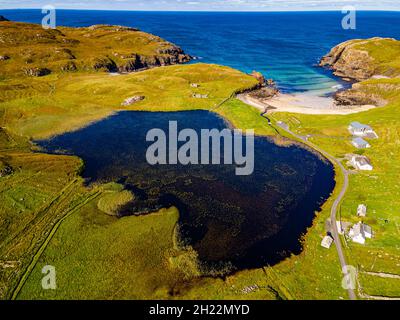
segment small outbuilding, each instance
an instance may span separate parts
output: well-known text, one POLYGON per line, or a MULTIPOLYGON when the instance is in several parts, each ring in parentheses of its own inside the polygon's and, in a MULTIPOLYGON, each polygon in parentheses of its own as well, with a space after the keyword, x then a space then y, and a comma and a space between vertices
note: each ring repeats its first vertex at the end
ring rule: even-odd
POLYGON ((373 167, 370 161, 367 157, 355 155, 356 156, 352 156, 351 160, 351 164, 355 169, 365 171, 372 171, 373 169, 373 167))
POLYGON ((370 147, 372 146, 369 143, 362 138, 360 137, 354 137, 352 141, 353 146, 359 149, 371 148, 370 147))
POLYGON ((331 249, 330 248, 332 245, 334 240, 331 236, 327 235, 328 236, 325 236, 321 242, 321 246, 327 249, 331 249))
POLYGON ((367 213, 367 209, 366 205, 362 204, 360 204, 357 209, 357 216, 362 217, 366 217, 367 213))

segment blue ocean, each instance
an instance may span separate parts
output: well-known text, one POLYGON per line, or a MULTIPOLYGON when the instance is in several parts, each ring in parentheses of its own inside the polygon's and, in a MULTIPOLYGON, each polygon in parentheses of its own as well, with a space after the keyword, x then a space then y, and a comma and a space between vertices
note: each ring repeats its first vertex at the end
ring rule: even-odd
MULTIPOLYGON (((180 46, 188 53, 199 58, 203 62, 225 65, 247 72, 254 70, 260 71, 277 82, 281 90, 287 92, 296 92, 309 91, 320 94, 332 92, 340 82, 327 71, 315 66, 319 59, 335 45, 349 39, 380 36, 400 39, 400 12, 379 12, 365 11, 357 13, 356 30, 343 30, 341 22, 344 15, 340 12, 267 12, 263 13, 201 12, 158 12, 57 10, 57 24, 65 26, 87 26, 95 24, 114 24, 135 27, 162 37, 180 46)), ((14 21, 40 23, 43 16, 40 10, 0 10, 0 14, 14 21)))

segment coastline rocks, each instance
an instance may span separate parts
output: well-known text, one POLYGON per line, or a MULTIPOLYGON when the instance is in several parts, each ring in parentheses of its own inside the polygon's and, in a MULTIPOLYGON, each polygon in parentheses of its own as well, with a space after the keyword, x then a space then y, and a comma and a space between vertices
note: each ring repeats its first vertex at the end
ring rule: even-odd
POLYGON ((366 92, 365 90, 356 84, 357 85, 353 85, 353 88, 349 90, 339 91, 335 93, 334 97, 336 105, 353 106, 358 105, 373 105, 379 107, 387 105, 387 101, 382 98, 378 95, 371 93, 366 92))
POLYGON ((262 100, 269 99, 275 96, 279 93, 279 91, 276 87, 270 86, 268 87, 263 87, 260 89, 249 92, 249 96, 254 98, 257 99, 262 100))
POLYGON ((334 75, 341 77, 344 81, 354 81, 362 83, 354 83, 350 89, 336 92, 334 96, 336 105, 350 106, 359 105, 373 105, 378 107, 385 106, 388 102, 377 93, 381 91, 396 91, 400 88, 394 84, 386 83, 366 83, 361 81, 372 79, 388 79, 399 75, 400 71, 396 66, 396 62, 400 53, 400 42, 391 38, 380 38, 379 37, 363 40, 350 40, 342 43, 336 46, 325 56, 321 60, 319 65, 323 67, 327 67, 331 69, 334 75))
POLYGON ((265 101, 270 99, 279 94, 279 90, 276 85, 275 81, 273 79, 269 79, 267 80, 260 72, 254 71, 249 75, 255 78, 258 82, 258 86, 257 84, 253 89, 242 92, 240 93, 246 93, 251 97, 258 100, 265 101))
POLYGON ((43 67, 53 73, 75 71, 98 71, 126 73, 139 71, 155 67, 165 66, 189 62, 192 58, 179 47, 159 37, 140 31, 136 28, 107 25, 96 25, 89 27, 74 28, 68 27, 59 27, 59 29, 43 29, 40 25, 17 22, 2 23, 0 45, 0 62, 4 61, 11 57, 15 62, 5 70, 8 76, 12 77, 16 72, 24 71, 25 75, 32 76, 41 76, 48 73, 43 67), (24 70, 27 63, 30 69, 24 70))
POLYGON ((261 86, 265 85, 266 81, 265 77, 259 72, 255 71, 251 71, 253 72, 249 75, 251 76, 257 80, 261 86))
POLYGON ((10 20, 1 15, 0 16, 0 22, 5 21, 10 21, 10 20))
POLYGON ((124 100, 121 105, 124 106, 129 106, 140 101, 144 100, 145 98, 145 96, 134 96, 130 97, 124 100))
POLYGON ((119 72, 124 73, 134 72, 151 68, 170 65, 179 64, 191 61, 191 56, 184 54, 178 53, 175 55, 171 55, 149 56, 145 56, 134 54, 132 58, 123 64, 117 67, 119 72))
POLYGON ((118 69, 116 64, 114 61, 107 57, 102 57, 104 58, 95 58, 93 62, 92 66, 94 70, 100 70, 112 72, 117 70, 118 69))
POLYGON ((350 40, 340 44, 332 49, 329 54, 323 57, 320 62, 320 66, 332 69, 335 75, 343 78, 352 79, 359 81, 365 80, 371 77, 374 73, 373 64, 373 59, 369 56, 368 52, 357 49, 354 47, 359 44, 359 41, 350 40))
POLYGON ((377 48, 382 47, 381 51, 385 52, 387 46, 393 42, 394 45, 399 46, 399 42, 397 40, 389 38, 379 38, 378 37, 365 40, 350 40, 342 43, 336 46, 325 56, 320 61, 319 66, 323 67, 327 67, 333 70, 334 75, 341 77, 349 81, 353 80, 358 81, 363 81, 380 74, 375 63, 375 59, 370 56, 369 52, 363 49, 363 45, 374 46, 377 48))

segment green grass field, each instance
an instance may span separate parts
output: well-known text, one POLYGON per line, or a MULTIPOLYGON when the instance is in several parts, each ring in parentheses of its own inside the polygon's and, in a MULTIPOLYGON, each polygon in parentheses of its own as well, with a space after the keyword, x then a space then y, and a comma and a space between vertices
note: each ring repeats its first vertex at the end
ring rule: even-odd
MULTIPOLYGON (((237 128, 255 130, 258 135, 276 136, 276 143, 287 143, 260 115, 259 111, 231 97, 237 92, 253 87, 258 83, 255 79, 231 68, 205 64, 162 67, 128 75, 112 76, 106 73, 81 71, 70 73, 55 73, 39 78, 28 78, 21 75, 0 78, 0 169, 10 166, 14 171, 0 179, 0 298, 37 299, 277 299, 347 299, 347 292, 341 286, 342 275, 336 249, 326 250, 320 246, 333 197, 324 206, 304 238, 304 252, 272 267, 241 271, 223 279, 203 277, 192 248, 180 247, 175 228, 179 213, 173 208, 142 217, 117 218, 102 211, 114 212, 115 207, 130 199, 118 186, 95 185, 85 188, 79 175, 82 165, 81 161, 74 157, 33 154, 31 139, 46 138, 82 127, 120 110, 170 111, 203 109, 213 111, 224 117, 237 128), (47 264, 56 266, 57 275, 57 291, 41 290, 42 267, 47 264), (142 94, 145 99, 129 107, 120 107, 125 98, 142 94), (193 98, 194 93, 207 94, 207 99, 193 98)), ((372 148, 363 153, 372 159, 375 171, 351 175, 350 188, 342 205, 342 220, 357 222, 355 211, 359 203, 367 203, 369 212, 365 221, 373 227, 376 236, 364 246, 348 243, 345 247, 348 262, 362 270, 398 274, 400 269, 399 216, 400 116, 398 112, 400 101, 399 79, 375 79, 361 83, 364 89, 382 96, 390 102, 387 106, 358 114, 343 116, 323 116, 277 113, 272 116, 272 123, 283 119, 297 134, 312 134, 310 141, 339 158, 353 151, 347 127, 352 120, 372 125, 379 135, 379 139, 371 141, 372 148)), ((361 275, 359 280, 366 294, 399 296, 398 280, 361 275)), ((341 184, 341 176, 337 175, 337 185, 341 184)))
MULTIPOLYGON (((387 106, 348 116, 314 116, 295 114, 275 114, 273 118, 288 122, 293 130, 301 135, 312 134, 310 141, 339 158, 348 153, 354 153, 358 151, 350 144, 351 136, 347 129, 350 122, 355 121, 371 125, 379 136, 379 139, 369 141, 372 147, 363 151, 364 155, 370 158, 374 167, 373 172, 359 172, 350 176, 350 186, 341 208, 342 220, 357 223, 360 219, 356 214, 357 206, 362 203, 368 206, 368 214, 364 221, 373 228, 374 238, 367 241, 365 246, 350 242, 345 245, 349 263, 364 271, 383 272, 399 274, 400 266, 400 249, 399 245, 400 229, 400 188, 399 181, 400 164, 398 160, 400 156, 400 115, 398 111, 400 107, 400 92, 399 79, 382 79, 380 80, 369 80, 362 84, 375 91, 390 102, 387 106)), ((397 285, 397 296, 400 296, 400 289, 397 285)), ((377 284, 382 279, 374 279, 377 284)), ((384 279, 387 284, 391 279, 384 279)))

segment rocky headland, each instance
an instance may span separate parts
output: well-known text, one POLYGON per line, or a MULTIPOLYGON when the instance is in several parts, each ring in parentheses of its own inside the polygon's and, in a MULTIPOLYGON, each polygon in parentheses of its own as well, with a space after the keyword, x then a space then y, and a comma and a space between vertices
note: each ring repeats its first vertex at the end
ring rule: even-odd
POLYGON ((51 73, 79 71, 101 71, 127 73, 161 66, 165 66, 189 62, 193 58, 184 52, 181 48, 161 38, 130 27, 103 25, 97 25, 81 28, 60 27, 56 29, 43 29, 40 25, 7 21, 3 16, 0 31, 0 56, 3 57, 0 62, 0 71, 2 75, 8 75, 13 77, 17 75, 38 77, 47 75, 51 73))
MULTIPOLYGON (((368 105, 383 106, 387 104, 387 101, 374 91, 377 90, 371 90, 371 85, 363 83, 366 80, 395 78, 400 76, 400 41, 390 38, 374 38, 363 40, 350 40, 336 46, 325 56, 320 60, 320 67, 326 67, 332 70, 333 74, 346 80, 355 82, 349 90, 340 90, 334 96, 337 105, 343 105, 347 106, 356 105, 368 105)), ((380 88, 385 90, 391 88, 380 88)), ((384 84, 379 85, 384 87, 384 84)))

